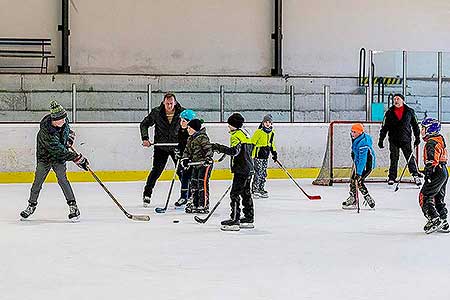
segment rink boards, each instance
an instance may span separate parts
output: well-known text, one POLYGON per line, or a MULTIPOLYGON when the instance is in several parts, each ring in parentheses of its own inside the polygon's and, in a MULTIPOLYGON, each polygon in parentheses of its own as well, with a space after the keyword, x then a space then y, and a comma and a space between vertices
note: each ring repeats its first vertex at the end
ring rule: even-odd
MULTIPOLYGON (((151 167, 153 148, 142 148, 140 139, 139 124, 71 124, 77 135, 75 145, 77 150, 88 158, 92 167, 104 181, 128 181, 145 180, 151 167)), ((304 123, 288 124, 276 123, 275 128, 276 134, 275 139, 279 159, 292 173, 294 177, 313 178, 319 173, 326 147, 328 128, 328 123, 304 123)), ((32 182, 36 163, 35 152, 36 135, 38 131, 39 124, 0 124, 0 135, 2 141, 0 145, 0 183, 9 183, 32 182)), ((230 143, 226 124, 206 123, 207 131, 211 141, 226 144, 230 143)), ((229 170, 229 158, 222 162, 215 164, 212 179, 227 179, 231 177, 229 170)), ((92 181, 89 173, 80 171, 74 164, 68 163, 69 178, 73 181, 92 181)), ((269 178, 286 178, 285 174, 269 159, 269 178)), ((170 160, 161 178, 166 181, 172 177, 174 165, 170 160)), ((247 124, 246 129, 252 134, 259 124, 247 124)), ((450 126, 443 125, 444 136, 448 139, 450 131, 450 126)), ((48 177, 48 182, 55 182, 54 174, 48 177)), ((379 136, 373 136, 375 144, 379 136)), ((349 156, 350 148, 347 153, 338 154, 349 156)), ((149 130, 152 137, 153 130, 149 130)))

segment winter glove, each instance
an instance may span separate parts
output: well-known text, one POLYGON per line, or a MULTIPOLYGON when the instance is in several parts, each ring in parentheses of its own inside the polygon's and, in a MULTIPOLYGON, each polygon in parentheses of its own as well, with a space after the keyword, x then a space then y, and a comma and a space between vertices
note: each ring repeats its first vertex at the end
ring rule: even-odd
POLYGON ((385 148, 384 147, 383 142, 384 141, 380 139, 378 143, 378 147, 381 149, 385 148))
POLYGON ((189 159, 187 158, 183 158, 182 160, 181 158, 180 165, 181 165, 184 170, 185 168, 185 170, 189 168, 189 159))
POLYGON ((274 151, 272 153, 272 158, 274 162, 277 162, 278 161, 277 157, 278 159, 277 153, 278 152, 274 151))
POLYGON ((76 135, 74 131, 70 130, 66 145, 67 145, 67 148, 69 148, 73 146, 76 135))
POLYGON ((223 145, 215 143, 211 145, 213 146, 212 147, 213 151, 221 153, 224 153, 225 151, 224 149, 228 148, 227 147, 223 145))
POLYGON ((86 171, 88 171, 88 167, 89 163, 87 159, 81 154, 80 154, 73 160, 76 165, 82 169, 86 171))
POLYGON ((417 147, 420 143, 420 138, 416 138, 414 142, 414 147, 417 147))

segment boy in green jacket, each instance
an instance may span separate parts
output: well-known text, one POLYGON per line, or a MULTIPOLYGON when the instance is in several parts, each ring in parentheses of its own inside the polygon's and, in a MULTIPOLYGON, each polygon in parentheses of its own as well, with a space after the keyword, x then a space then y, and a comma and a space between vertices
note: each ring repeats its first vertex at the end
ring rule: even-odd
POLYGON ((188 203, 185 209, 185 213, 198 213, 202 214, 209 213, 209 180, 213 166, 213 158, 212 144, 211 144, 205 128, 202 128, 202 122, 198 119, 192 119, 187 125, 189 136, 180 164, 186 170, 190 167, 192 170, 190 184, 190 194, 193 201, 188 203))
POLYGON ((37 135, 37 147, 36 151, 37 163, 34 181, 31 190, 27 208, 20 213, 22 219, 26 219, 35 212, 37 205, 37 200, 43 184, 50 170, 53 169, 56 174, 59 184, 63 192, 69 207, 69 213, 68 218, 72 221, 78 221, 80 212, 77 206, 74 194, 66 175, 66 161, 72 161, 87 172, 89 163, 87 159, 81 155, 69 150, 69 148, 73 145, 75 134, 70 128, 68 123, 67 114, 63 107, 53 100, 50 104, 50 114, 46 115, 40 123, 40 129, 37 135))
POLYGON ((252 157, 254 161, 255 174, 254 174, 252 186, 252 193, 255 198, 268 198, 268 192, 264 189, 267 175, 268 159, 270 154, 272 154, 272 158, 276 163, 277 159, 277 153, 274 140, 275 133, 273 129, 273 120, 272 115, 268 114, 263 119, 259 127, 253 135, 252 140, 254 147, 252 153, 252 157))
POLYGON ((253 202, 251 194, 250 185, 251 178, 254 171, 253 160, 251 156, 253 145, 248 133, 241 129, 245 120, 241 114, 237 113, 233 113, 227 120, 230 136, 230 147, 219 144, 213 144, 213 150, 232 156, 231 161, 231 171, 233 174, 232 188, 230 193, 231 203, 231 212, 230 219, 221 222, 221 229, 225 231, 238 231, 242 228, 254 228, 254 213, 253 202), (240 219, 240 201, 242 197, 242 201, 244 218, 240 219))

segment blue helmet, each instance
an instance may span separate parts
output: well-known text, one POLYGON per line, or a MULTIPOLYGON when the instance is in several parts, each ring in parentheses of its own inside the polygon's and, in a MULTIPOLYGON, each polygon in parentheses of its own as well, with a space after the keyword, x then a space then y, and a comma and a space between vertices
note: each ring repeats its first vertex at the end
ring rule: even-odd
POLYGON ((439 121, 433 118, 430 117, 424 118, 421 123, 421 127, 424 128, 425 128, 426 135, 437 134, 439 133, 441 129, 441 125, 439 121))
POLYGON ((189 121, 190 121, 196 118, 197 117, 196 113, 192 110, 191 109, 187 109, 187 110, 182 111, 180 115, 181 118, 186 120, 189 121))

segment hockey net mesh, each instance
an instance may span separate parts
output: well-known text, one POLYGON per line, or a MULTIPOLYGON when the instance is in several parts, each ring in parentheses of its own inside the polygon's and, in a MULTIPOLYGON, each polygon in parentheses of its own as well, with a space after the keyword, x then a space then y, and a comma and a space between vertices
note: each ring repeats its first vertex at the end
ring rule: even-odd
MULTIPOLYGON (((327 144, 322 166, 318 176, 312 183, 316 185, 325 185, 330 186, 334 183, 338 183, 349 182, 352 170, 351 146, 352 144, 350 135, 351 127, 354 122, 348 121, 335 121, 330 124, 328 131, 327 144)), ((372 182, 387 182, 390 160, 389 144, 387 138, 384 142, 385 148, 380 149, 377 145, 381 123, 377 122, 358 122, 363 124, 366 133, 372 137, 376 158, 376 164, 375 168, 365 181, 372 182)), ((399 177, 402 170, 406 163, 406 160, 400 151, 400 158, 398 164, 399 169, 397 173, 399 177)), ((407 169, 402 181, 411 182, 411 177, 407 169)), ((413 154, 416 158, 416 153, 413 154)))

